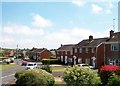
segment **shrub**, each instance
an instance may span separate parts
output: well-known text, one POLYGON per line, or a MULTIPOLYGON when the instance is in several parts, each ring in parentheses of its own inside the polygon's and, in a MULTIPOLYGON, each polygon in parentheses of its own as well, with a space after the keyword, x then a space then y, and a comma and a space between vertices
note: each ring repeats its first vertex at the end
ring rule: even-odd
POLYGON ((80 66, 72 66, 74 67, 70 67, 66 68, 66 72, 65 70, 63 77, 65 82, 69 85, 73 84, 74 86, 74 84, 79 86, 84 85, 88 85, 88 86, 92 85, 96 85, 100 84, 100 77, 98 77, 97 73, 96 73, 92 70, 88 68, 78 67, 80 66))
POLYGON ((40 68, 50 73, 52 73, 52 70, 50 66, 48 65, 44 65, 40 68))
POLYGON ((44 64, 57 64, 61 62, 57 59, 43 59, 42 62, 44 64))
POLYGON ((27 70, 21 71, 16 73, 15 76, 17 79, 16 83, 17 85, 18 86, 38 86, 42 85, 45 86, 43 85, 47 86, 45 85, 50 86, 52 86, 53 85, 55 81, 53 76, 49 73, 44 70, 40 69, 33 69, 31 70, 27 70))
POLYGON ((120 75, 114 74, 111 76, 110 77, 108 80, 107 86, 120 86, 120 75))
POLYGON ((110 76, 112 76, 112 74, 116 74, 120 75, 120 66, 106 65, 102 67, 101 66, 99 74, 103 85, 106 85, 110 76))

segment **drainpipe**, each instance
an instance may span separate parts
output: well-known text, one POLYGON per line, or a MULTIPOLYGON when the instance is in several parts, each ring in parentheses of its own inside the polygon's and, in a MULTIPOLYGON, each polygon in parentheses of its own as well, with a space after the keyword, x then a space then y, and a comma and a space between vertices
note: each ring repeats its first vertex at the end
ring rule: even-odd
POLYGON ((105 60, 106 62, 105 55, 105 41, 104 44, 104 65, 106 64, 105 60))
POLYGON ((97 68, 97 56, 98 48, 96 46, 96 65, 95 65, 97 68))

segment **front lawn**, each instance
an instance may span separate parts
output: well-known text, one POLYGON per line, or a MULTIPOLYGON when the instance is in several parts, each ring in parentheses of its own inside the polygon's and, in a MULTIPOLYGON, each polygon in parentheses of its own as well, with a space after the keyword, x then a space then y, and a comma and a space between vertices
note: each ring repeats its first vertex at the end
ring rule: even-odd
POLYGON ((4 70, 17 66, 16 64, 0 64, 0 70, 4 70))
POLYGON ((65 69, 65 67, 52 67, 52 72, 63 72, 65 69))

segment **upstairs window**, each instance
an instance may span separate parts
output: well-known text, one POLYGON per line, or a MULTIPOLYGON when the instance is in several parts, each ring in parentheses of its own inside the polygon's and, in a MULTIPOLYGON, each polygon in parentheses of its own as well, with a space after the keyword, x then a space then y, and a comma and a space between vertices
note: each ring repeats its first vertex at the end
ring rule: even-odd
POLYGON ((75 48, 75 53, 77 53, 77 48, 75 48))
POLYGON ((80 48, 80 53, 82 53, 82 48, 80 48))
POLYGON ((119 44, 111 44, 111 51, 119 51, 120 49, 119 44))
POLYGON ((70 52, 71 56, 73 53, 72 49, 70 52))
POLYGON ((88 53, 88 48, 84 49, 86 50, 86 53, 88 53))
POLYGON ((66 56, 67 55, 67 51, 65 51, 66 56))
POLYGON ((92 53, 94 53, 94 48, 92 48, 92 53))

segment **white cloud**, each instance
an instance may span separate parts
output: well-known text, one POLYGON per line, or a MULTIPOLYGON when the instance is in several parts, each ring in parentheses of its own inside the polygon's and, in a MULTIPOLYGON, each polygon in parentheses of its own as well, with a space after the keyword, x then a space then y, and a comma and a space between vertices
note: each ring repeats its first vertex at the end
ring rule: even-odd
POLYGON ((33 20, 32 24, 37 27, 43 28, 47 27, 51 27, 53 25, 51 21, 47 19, 46 19, 38 14, 32 14, 33 20))
POLYGON ((86 2, 86 0, 73 0, 72 3, 78 6, 83 6, 86 2))
POLYGON ((93 12, 98 14, 99 13, 103 11, 103 8, 95 4, 91 4, 93 12))
POLYGON ((12 24, 14 25, 8 25, 3 27, 3 33, 13 35, 19 35, 23 36, 21 35, 28 36, 32 36, 43 35, 44 33, 45 32, 41 29, 30 28, 30 27, 22 25, 12 24))
MULTIPOLYGON (((49 49, 53 48, 57 48, 60 47, 60 44, 75 44, 79 42, 84 39, 88 39, 89 35, 93 35, 95 38, 102 37, 106 37, 106 32, 104 35, 104 32, 97 32, 93 33, 90 29, 81 28, 77 27, 64 29, 61 29, 58 31, 50 33, 38 34, 41 32, 37 29, 32 29, 31 31, 31 28, 27 26, 23 26, 15 25, 16 26, 11 25, 11 27, 9 26, 10 27, 6 26, 8 27, 5 26, 3 30, 4 33, 2 37, 0 37, 0 43, 3 47, 7 47, 16 48, 17 43, 18 44, 20 48, 31 48, 33 47, 42 48, 44 47, 49 49), (28 33, 29 32, 31 33, 28 33)), ((109 33, 108 31, 107 33, 109 33)))

